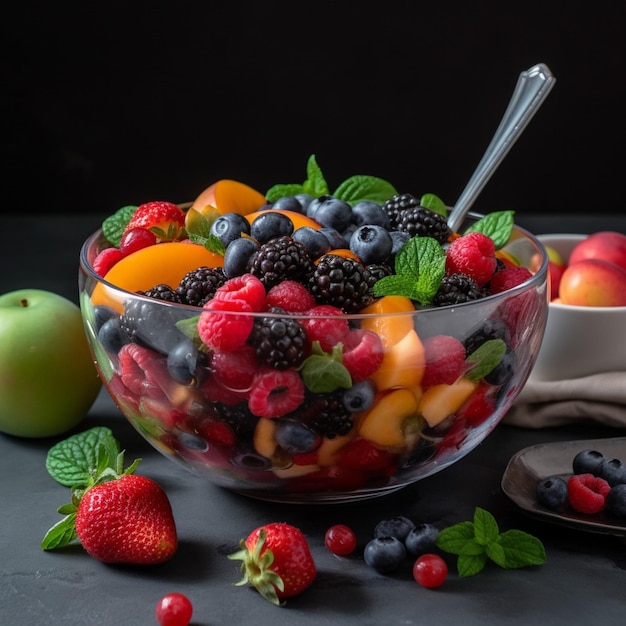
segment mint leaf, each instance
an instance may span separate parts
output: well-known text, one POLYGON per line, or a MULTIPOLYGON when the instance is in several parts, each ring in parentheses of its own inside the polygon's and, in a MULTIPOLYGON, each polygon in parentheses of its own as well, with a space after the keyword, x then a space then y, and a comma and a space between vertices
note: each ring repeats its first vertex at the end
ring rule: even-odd
POLYGON ((441 530, 436 541, 437 547, 446 552, 457 555, 457 568, 459 577, 473 576, 483 569, 488 559, 503 568, 508 569, 520 568, 525 566, 542 564, 547 560, 544 546, 538 539, 522 531, 510 530, 501 533, 494 517, 486 510, 476 507, 473 522, 461 522, 441 530))
POLYGON ((499 533, 498 525, 494 517, 487 511, 479 507, 475 508, 474 521, 474 533, 476 542, 482 546, 487 546, 498 539, 499 533))
POLYGON ((545 548, 540 540, 524 531, 512 529, 504 532, 500 535, 500 543, 505 556, 505 563, 501 566, 507 569, 514 569, 532 565, 542 565, 547 559, 545 548))
POLYGON ((185 225, 188 237, 192 242, 203 246, 209 250, 223 256, 225 253, 225 247, 222 241, 215 235, 211 233, 211 228, 216 219, 221 215, 217 209, 211 209, 202 213, 193 209, 188 210, 185 225))
POLYGON ((47 531, 41 543, 42 550, 51 550, 66 545, 77 538, 75 527, 76 512, 74 511, 58 522, 47 531))
POLYGON ((316 161, 315 155, 311 155, 307 162, 307 179, 301 184, 278 184, 271 187, 265 194, 266 199, 271 203, 283 197, 296 195, 301 193, 305 193, 309 194, 315 198, 329 194, 329 188, 321 170, 316 161))
POLYGON ((420 200, 420 205, 431 210, 432 211, 444 216, 447 217, 448 212, 445 203, 437 196, 433 194, 424 194, 420 200))
POLYGON ((514 224, 514 211, 509 210, 490 213, 480 219, 471 225, 465 232, 465 234, 472 232, 480 232, 490 237, 493 241, 497 250, 503 247, 509 240, 514 224))
POLYGON ((373 290, 374 296, 379 297, 389 295, 394 295, 403 296, 416 301, 425 295, 419 289, 418 278, 408 274, 396 274, 383 277, 374 284, 373 290))
POLYGON ((346 367, 341 363, 342 353, 342 348, 341 344, 336 345, 331 354, 326 353, 321 349, 319 341, 314 341, 312 348, 312 353, 305 361, 301 369, 301 373, 306 387, 311 391, 315 393, 330 393, 341 387, 347 389, 352 386, 352 382, 350 374, 346 367))
POLYGON ((112 246, 119 248, 122 236, 125 229, 130 220, 137 209, 137 205, 128 205, 119 209, 113 214, 104 219, 102 226, 103 235, 112 246))
POLYGON ((119 445, 111 430, 105 427, 95 427, 72 436, 54 445, 48 452, 45 463, 47 471, 56 481, 65 486, 76 488, 86 487, 93 479, 94 471, 98 472, 107 466, 116 467, 119 452, 119 445))
POLYGON ((363 175, 355 175, 344 181, 335 191, 332 195, 352 205, 365 200, 373 201, 381 205, 393 196, 397 194, 397 190, 388 182, 378 177, 363 175))
POLYGON ((466 373, 467 378, 473 381, 478 381, 486 376, 500 363, 506 352, 506 343, 501 339, 492 339, 486 341, 467 357, 466 363, 470 368, 466 373))

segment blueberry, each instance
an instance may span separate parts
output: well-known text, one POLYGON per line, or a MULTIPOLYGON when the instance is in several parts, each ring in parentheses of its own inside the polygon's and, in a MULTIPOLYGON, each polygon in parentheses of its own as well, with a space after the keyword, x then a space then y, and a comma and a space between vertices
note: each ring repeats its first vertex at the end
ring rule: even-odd
POLYGON ((301 214, 304 213, 303 206, 299 200, 296 196, 285 196, 278 199, 272 204, 272 208, 278 210, 285 210, 301 214))
POLYGON ((320 232, 324 234, 327 238, 330 244, 332 249, 340 249, 349 247, 348 243, 340 232, 333 228, 325 227, 320 228, 320 232))
POLYGON ((178 435, 178 441, 181 447, 185 449, 193 451, 204 452, 208 450, 208 444, 203 438, 196 434, 182 431, 178 435))
POLYGON ((354 384, 352 387, 344 391, 342 395, 342 402, 345 408, 350 412, 358 412, 366 410, 372 405, 376 394, 376 388, 373 382, 369 379, 354 384))
POLYGON ((424 523, 418 525, 410 531, 405 540, 405 546, 408 552, 414 556, 419 556, 423 554, 433 552, 436 548, 436 541, 439 534, 439 529, 433 525, 428 523, 424 523))
POLYGON ((251 261, 255 253, 259 250, 260 246, 254 239, 243 237, 231 242, 226 249, 224 257, 223 271, 226 277, 230 278, 243 275, 249 270, 251 261))
POLYGON ((401 250, 404 245, 411 237, 409 233, 402 231, 390 231, 390 235, 392 239, 392 247, 391 254, 395 255, 401 250))
POLYGON ((608 459, 604 458, 600 463, 597 468, 595 475, 607 481, 611 487, 620 484, 626 483, 626 465, 619 459, 608 459))
POLYGON ((301 205, 301 211, 303 214, 307 214, 307 210, 310 204, 314 200, 313 196, 307 193, 302 193, 294 195, 301 205))
POLYGON ((390 221, 388 213, 377 203, 373 201, 365 200, 357 203, 352 206, 352 220, 356 226, 369 225, 378 225, 384 227, 385 229, 389 229, 390 221))
POLYGON ((595 450, 586 449, 577 453, 574 458, 572 465, 574 474, 579 474, 590 473, 595 475, 600 464, 604 459, 603 454, 595 450))
POLYGON ((383 519, 376 526, 374 530, 374 537, 378 538, 390 536, 396 538, 402 542, 404 542, 410 531, 416 527, 412 520, 404 516, 395 516, 395 517, 383 519))
POLYGON ((293 223, 289 217, 280 212, 270 210, 264 212, 255 219, 250 228, 250 235, 262 245, 272 239, 284 236, 289 236, 293 233, 294 227, 293 223))
POLYGON ((621 483, 613 486, 607 495, 606 500, 606 510, 614 515, 621 517, 626 517, 626 484, 621 483))
POLYGON ((300 454, 309 452, 315 449, 320 443, 320 436, 304 424, 297 420, 284 418, 275 419, 275 437, 276 441, 283 449, 292 454, 300 454))
POLYGON ((562 477, 554 475, 546 478, 539 481, 536 487, 536 493, 537 501, 544 506, 553 509, 557 508, 565 503, 567 499, 568 489, 566 481, 562 477))
POLYGON ((233 455, 232 462, 235 466, 248 470, 258 471, 261 470, 268 470, 272 467, 272 463, 270 459, 260 454, 253 449, 246 446, 241 448, 233 455))
POLYGON ((106 352, 110 354, 117 354, 124 345, 129 342, 129 337, 124 331, 121 325, 119 315, 109 319, 103 323, 98 332, 98 340, 106 352))
POLYGON ((168 371, 172 378, 177 382, 184 385, 192 385, 197 386, 206 380, 209 372, 208 367, 208 359, 205 353, 199 351, 191 339, 186 338, 182 341, 170 351, 167 357, 167 365, 168 371))
POLYGON ((233 240, 240 238, 242 233, 250 235, 250 224, 244 216, 237 213, 230 212, 220 215, 212 224, 210 228, 210 234, 217 236, 222 242, 226 248, 233 240))
MULTIPOLYGON (((313 217, 321 226, 333 228, 340 232, 344 231, 348 227, 352 221, 352 209, 348 203, 332 196, 323 196, 318 199, 318 205, 313 207, 314 214, 313 217)), ((315 199, 309 206, 308 212, 315 201, 315 199)))
POLYGON ((108 321, 112 318, 116 317, 119 315, 117 311, 109 306, 102 305, 98 305, 94 307, 94 319, 96 331, 99 331, 102 326, 108 321))
POLYGON ((383 537, 376 537, 368 542, 364 549, 364 560, 366 564, 380 573, 389 573, 395 570, 402 564, 406 557, 406 549, 402 541, 395 537, 391 536, 385 536, 383 537))
POLYGON ((365 265, 382 263, 390 256, 393 246, 393 242, 390 234, 384 227, 377 225, 365 225, 357 227, 350 240, 350 248, 352 252, 358 256, 365 265))
POLYGON ((302 243, 305 247, 309 256, 312 260, 315 260, 330 250, 331 248, 328 238, 320 231, 308 226, 304 226, 295 230, 292 235, 292 238, 302 243))
POLYGON ((306 215, 311 218, 315 220, 315 214, 320 205, 328 199, 333 197, 329 195, 323 195, 316 198, 313 198, 308 204, 306 208, 306 215))

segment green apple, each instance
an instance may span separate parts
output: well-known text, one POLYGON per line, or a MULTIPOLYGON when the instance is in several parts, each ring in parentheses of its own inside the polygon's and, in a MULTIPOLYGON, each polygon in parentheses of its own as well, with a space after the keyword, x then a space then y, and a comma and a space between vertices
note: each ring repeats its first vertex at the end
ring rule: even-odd
POLYGON ((85 417, 99 392, 101 385, 88 345, 79 307, 68 299, 49 291, 34 289, 23 289, 0 295, 0 432, 15 436, 32 438, 54 436, 72 429, 85 417))

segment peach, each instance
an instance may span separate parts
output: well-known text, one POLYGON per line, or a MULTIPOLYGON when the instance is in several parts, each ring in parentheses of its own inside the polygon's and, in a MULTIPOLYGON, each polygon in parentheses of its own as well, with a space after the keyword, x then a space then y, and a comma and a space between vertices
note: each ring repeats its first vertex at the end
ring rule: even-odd
POLYGON ((626 271, 626 235, 613 231, 599 231, 590 235, 575 246, 570 255, 569 260, 569 264, 571 265, 586 259, 597 259, 611 262, 617 265, 626 271))
POLYGON ((201 192, 193 202, 191 208, 203 214, 215 208, 221 214, 229 212, 234 212, 243 215, 256 211, 266 204, 266 199, 262 193, 243 183, 228 179, 222 179, 215 182, 201 192))
POLYGON ((477 387, 477 383, 465 377, 461 377, 451 385, 445 384, 439 384, 428 388, 424 392, 419 405, 419 411, 430 427, 434 427, 456 411, 466 402, 477 387))
POLYGON ((603 307, 626 306, 626 269, 606 260, 586 258, 569 265, 563 274, 560 283, 559 298, 561 303, 570 305, 603 307))

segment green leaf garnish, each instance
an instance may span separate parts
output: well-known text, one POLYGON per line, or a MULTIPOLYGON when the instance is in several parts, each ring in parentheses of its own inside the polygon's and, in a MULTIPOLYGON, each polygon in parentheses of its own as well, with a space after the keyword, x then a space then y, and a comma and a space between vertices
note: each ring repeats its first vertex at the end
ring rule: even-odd
POLYGON ((312 348, 312 353, 304 362, 301 368, 301 373, 306 387, 311 391, 315 393, 330 393, 339 388, 343 388, 347 389, 352 386, 352 382, 350 374, 346 367, 341 363, 342 355, 342 345, 338 344, 334 347, 332 353, 326 353, 321 349, 319 341, 314 341, 312 348))
POLYGON ((125 229, 130 220, 137 209, 137 205, 128 205, 119 209, 113 214, 104 219, 102 226, 102 233, 109 243, 113 246, 119 248, 122 236, 125 229))
POLYGON ((465 234, 472 232, 480 232, 490 237, 494 242, 496 250, 500 249, 509 241, 514 225, 514 216, 515 212, 511 210, 495 212, 486 215, 471 225, 465 232, 465 234))
POLYGON ((489 559, 504 569, 512 569, 543 564, 547 558, 544 546, 536 537, 519 530, 509 530, 501 533, 494 517, 486 510, 476 506, 473 522, 464 521, 441 530, 437 538, 437 547, 444 551, 458 556, 457 569, 459 577, 467 577, 480 573, 489 559))
POLYGON ((215 235, 211 233, 211 229, 212 225, 221 214, 215 209, 210 209, 203 213, 193 209, 188 210, 185 224, 188 237, 192 242, 203 246, 210 251, 221 255, 225 255, 225 247, 222 241, 215 235))
POLYGON ((365 175, 355 175, 342 182, 332 195, 352 205, 365 200, 373 201, 381 205, 398 192, 389 182, 377 177, 365 175))
POLYGON ((98 484, 117 479, 124 475, 133 474, 141 459, 136 459, 128 468, 124 469, 124 452, 120 451, 119 444, 113 435, 111 430, 105 427, 94 427, 86 431, 73 435, 51 447, 47 455, 45 464, 48 472, 54 480, 71 489, 71 502, 61 506, 56 510, 65 517, 49 529, 42 540, 41 546, 42 550, 51 550, 65 545, 76 539, 75 524, 76 512, 82 495, 90 488, 98 484))
POLYGON ((446 217, 448 213, 447 208, 444 202, 439 197, 434 194, 423 194, 420 200, 420 205, 430 210, 446 217))
POLYGON ((506 352, 506 343, 501 339, 492 339, 483 343, 473 352, 467 357, 466 362, 471 368, 465 374, 470 380, 477 381, 486 376, 500 363, 506 352))
POLYGON ((407 241, 396 255, 395 264, 395 275, 384 277, 374 284, 374 295, 378 297, 386 295, 398 295, 407 297, 418 302, 422 305, 430 304, 438 289, 445 271, 445 252, 440 244, 434 238, 416 236, 407 241))
POLYGON ((280 198, 305 193, 309 194, 315 198, 329 194, 329 188, 321 170, 316 161, 315 155, 311 155, 308 160, 307 165, 307 179, 301 184, 292 183, 290 184, 278 184, 273 186, 266 192, 265 196, 268 202, 274 202, 280 198))

